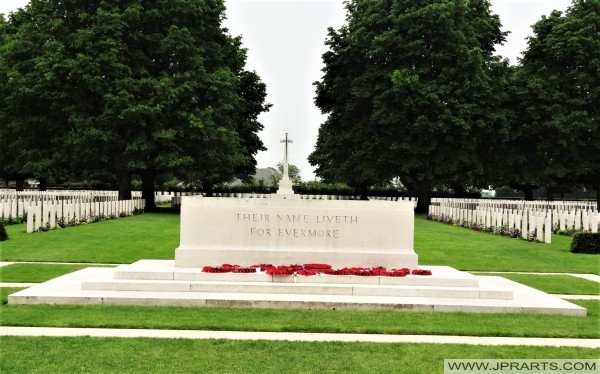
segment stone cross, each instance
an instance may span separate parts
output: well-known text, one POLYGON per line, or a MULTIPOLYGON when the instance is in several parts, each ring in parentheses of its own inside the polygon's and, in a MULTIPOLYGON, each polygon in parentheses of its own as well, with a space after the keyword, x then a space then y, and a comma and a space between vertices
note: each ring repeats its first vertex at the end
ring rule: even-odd
POLYGON ((289 179, 288 166, 288 145, 289 143, 293 143, 293 140, 289 139, 288 138, 288 133, 285 133, 285 139, 281 139, 281 143, 285 143, 284 157, 283 168, 283 179, 289 179))

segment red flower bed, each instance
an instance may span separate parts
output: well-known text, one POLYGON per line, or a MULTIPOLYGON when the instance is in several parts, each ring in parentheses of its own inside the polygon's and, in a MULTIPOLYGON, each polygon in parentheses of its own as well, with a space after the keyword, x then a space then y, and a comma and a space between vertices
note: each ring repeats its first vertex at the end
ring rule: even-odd
POLYGON ((269 275, 280 276, 301 275, 308 276, 320 274, 337 275, 376 276, 382 276, 403 277, 410 274, 415 275, 432 275, 431 270, 419 269, 415 269, 411 270, 407 268, 395 269, 388 270, 384 267, 377 267, 367 268, 357 267, 337 269, 333 269, 331 265, 325 264, 284 265, 276 266, 269 264, 252 265, 248 267, 244 267, 237 265, 224 264, 218 267, 204 266, 202 271, 209 273, 226 273, 230 272, 237 273, 255 273, 259 269, 269 275))
POLYGON ((430 270, 420 269, 414 269, 413 271, 412 269, 412 274, 415 275, 432 275, 432 272, 430 270))

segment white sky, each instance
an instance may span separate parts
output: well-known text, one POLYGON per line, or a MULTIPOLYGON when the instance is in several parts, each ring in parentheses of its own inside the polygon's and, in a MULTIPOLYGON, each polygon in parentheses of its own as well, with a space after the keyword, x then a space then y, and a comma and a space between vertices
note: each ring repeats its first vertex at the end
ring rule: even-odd
MULTIPOLYGON (((248 49, 247 69, 256 71, 267 85, 268 102, 274 105, 271 110, 259 117, 265 128, 260 135, 268 150, 257 155, 258 167, 273 166, 283 158, 283 146, 280 142, 286 132, 294 142, 289 147, 289 161, 300 168, 303 180, 314 180, 313 170, 307 160, 309 154, 314 150, 319 126, 325 118, 313 104, 315 93, 313 83, 321 78, 321 55, 326 51, 324 43, 328 27, 338 28, 345 22, 345 12, 342 0, 225 0, 228 18, 224 24, 232 35, 242 35, 244 47, 248 49)), ((531 35, 531 25, 554 9, 564 11, 571 4, 571 0, 491 0, 493 13, 500 15, 504 31, 511 31, 504 46, 499 46, 496 52, 514 63, 526 47, 526 37, 531 35)), ((0 13, 7 14, 27 4, 30 0, 0 0, 0 13)))

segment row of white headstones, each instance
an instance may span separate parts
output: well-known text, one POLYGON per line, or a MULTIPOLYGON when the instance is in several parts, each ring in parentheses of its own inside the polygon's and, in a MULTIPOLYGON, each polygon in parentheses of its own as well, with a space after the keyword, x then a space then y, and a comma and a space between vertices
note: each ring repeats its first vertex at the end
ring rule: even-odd
POLYGON ((553 230, 577 230, 595 232, 600 231, 600 214, 596 209, 595 202, 577 202, 573 201, 551 202, 534 201, 529 202, 510 200, 456 199, 433 199, 428 211, 432 218, 442 220, 450 220, 457 224, 467 226, 475 226, 495 232, 503 230, 519 230, 520 236, 527 239, 533 239, 550 244, 553 230))
MULTIPOLYGON (((362 198, 357 195, 327 195, 305 194, 297 194, 298 198, 304 200, 359 200, 362 198)), ((226 193, 214 193, 212 197, 241 198, 243 199, 248 198, 260 198, 269 199, 276 195, 274 194, 260 193, 226 193)), ((171 206, 175 208, 180 208, 183 196, 206 196, 206 194, 198 193, 178 193, 172 196, 171 201, 171 206)), ((372 196, 368 196, 368 200, 402 201, 412 201, 416 208, 417 202, 417 198, 409 197, 394 197, 372 196)))
POLYGON ((83 223, 89 223, 101 220, 129 216, 134 214, 138 211, 143 211, 145 204, 145 200, 138 198, 128 200, 116 200, 101 202, 88 202, 65 204, 58 202, 43 205, 29 206, 27 214, 27 233, 52 229, 58 227, 63 227, 77 225, 83 223))
POLYGON ((0 217, 7 220, 27 218, 27 232, 42 231, 55 228, 59 226, 63 227, 110 218, 120 217, 134 214, 137 211, 143 210, 145 205, 140 192, 135 192, 131 200, 118 200, 118 191, 28 191, 0 190, 0 217))

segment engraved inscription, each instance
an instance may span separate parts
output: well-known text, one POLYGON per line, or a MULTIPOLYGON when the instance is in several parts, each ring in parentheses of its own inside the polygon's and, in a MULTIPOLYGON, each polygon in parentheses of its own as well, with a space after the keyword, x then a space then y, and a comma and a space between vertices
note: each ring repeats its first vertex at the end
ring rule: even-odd
POLYGON ((273 237, 296 238, 323 238, 340 239, 340 230, 331 226, 336 225, 354 225, 358 224, 358 217, 345 215, 318 215, 294 214, 276 214, 272 215, 264 213, 234 213, 235 221, 243 223, 258 223, 249 228, 249 235, 252 237, 273 237), (317 227, 305 227, 305 225, 312 225, 317 227), (302 227, 293 227, 301 224, 302 227), (287 227, 280 227, 284 225, 287 227))
POLYGON ((292 215, 288 214, 282 215, 278 214, 277 217, 277 221, 280 222, 292 223, 295 222, 299 223, 301 222, 305 223, 309 223, 309 216, 307 215, 292 215))
POLYGON ((347 223, 358 223, 358 217, 354 216, 342 216, 338 215, 328 216, 323 215, 325 216, 317 216, 316 219, 316 223, 334 223, 338 224, 347 223))
POLYGON ((320 229, 278 229, 278 237, 294 237, 296 238, 301 237, 307 237, 330 238, 339 238, 339 230, 320 229))
POLYGON ((235 216, 237 217, 237 221, 250 222, 270 222, 270 215, 268 214, 252 213, 243 213, 245 214, 236 213, 235 216))

